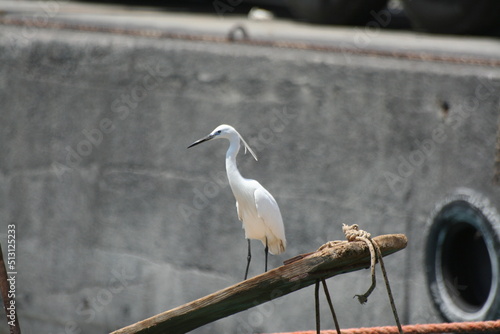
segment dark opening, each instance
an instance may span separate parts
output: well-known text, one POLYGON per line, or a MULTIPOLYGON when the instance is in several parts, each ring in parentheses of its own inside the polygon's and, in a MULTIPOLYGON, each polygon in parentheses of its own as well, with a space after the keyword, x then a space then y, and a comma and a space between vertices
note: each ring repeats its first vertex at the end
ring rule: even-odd
POLYGON ((445 235, 442 246, 442 253, 441 263, 444 282, 448 293, 457 305, 465 311, 470 312, 477 312, 486 302, 490 293, 492 278, 492 266, 490 256, 486 244, 480 231, 474 226, 466 222, 459 222, 451 225, 445 235))

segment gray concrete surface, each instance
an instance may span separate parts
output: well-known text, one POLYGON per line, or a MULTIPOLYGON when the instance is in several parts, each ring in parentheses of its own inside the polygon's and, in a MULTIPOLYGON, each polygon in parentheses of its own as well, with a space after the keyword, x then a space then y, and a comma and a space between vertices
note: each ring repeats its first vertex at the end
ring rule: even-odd
MULTIPOLYGON (((409 248, 386 259, 397 305, 404 323, 440 321, 428 298, 422 260, 425 223, 436 203, 459 187, 467 187, 489 198, 494 207, 500 208, 499 189, 492 184, 500 89, 499 67, 363 55, 127 36, 122 34, 83 32, 60 29, 34 28, 4 24, 0 32, 0 100, 2 105, 0 139, 0 221, 17 224, 17 304, 24 333, 106 333, 241 281, 245 269, 246 245, 223 168, 226 144, 217 141, 187 150, 187 146, 223 122, 235 126, 260 155, 258 163, 240 151, 239 162, 242 175, 259 180, 277 199, 285 221, 288 246, 285 255, 269 257, 273 268, 289 257, 315 249, 328 240, 342 239, 341 223, 357 223, 373 234, 407 233, 409 248)), ((313 289, 304 290, 201 328, 195 333, 231 333, 295 331, 314 328, 313 289)), ((380 286, 364 307, 351 297, 369 287, 368 270, 331 279, 329 284, 342 328, 394 324, 384 289, 380 286)), ((255 241, 250 276, 263 271, 263 249, 255 241)), ((323 327, 333 328, 326 303, 322 301, 323 327)), ((382 39, 407 41, 416 37, 388 34, 382 39)), ((488 58, 493 55, 475 48, 468 56, 488 58)), ((475 40, 480 44, 494 45, 497 41, 475 40)), ((419 48, 433 49, 432 44, 422 43, 419 48)), ((449 54, 460 55, 461 46, 453 50, 449 54)), ((1 242, 7 237, 2 227, 1 242)))

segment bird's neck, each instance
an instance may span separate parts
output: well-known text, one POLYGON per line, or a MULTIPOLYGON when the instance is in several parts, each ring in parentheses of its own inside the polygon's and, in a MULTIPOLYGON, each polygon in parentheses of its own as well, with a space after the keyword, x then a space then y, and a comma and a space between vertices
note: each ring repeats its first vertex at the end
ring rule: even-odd
POLYGON ((229 182, 231 185, 237 183, 243 179, 237 167, 236 161, 236 157, 239 151, 240 147, 240 141, 238 137, 237 140, 230 140, 230 145, 226 153, 226 170, 229 182))

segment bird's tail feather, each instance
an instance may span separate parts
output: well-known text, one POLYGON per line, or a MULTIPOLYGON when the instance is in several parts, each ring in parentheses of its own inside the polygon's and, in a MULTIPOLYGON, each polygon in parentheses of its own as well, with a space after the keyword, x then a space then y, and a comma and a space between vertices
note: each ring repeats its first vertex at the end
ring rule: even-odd
POLYGON ((286 240, 276 239, 273 240, 268 242, 269 252, 274 255, 280 254, 284 252, 286 248, 286 240))

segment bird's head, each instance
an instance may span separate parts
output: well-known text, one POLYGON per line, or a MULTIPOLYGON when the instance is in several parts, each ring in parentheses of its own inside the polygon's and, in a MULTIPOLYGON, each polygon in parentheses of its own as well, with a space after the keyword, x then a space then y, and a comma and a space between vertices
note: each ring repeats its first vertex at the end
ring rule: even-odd
POLYGON ((228 139, 230 142, 242 139, 241 140, 245 147, 245 154, 247 149, 248 149, 254 158, 258 160, 256 155, 246 142, 236 130, 230 125, 222 124, 215 128, 210 134, 205 137, 198 140, 192 143, 188 148, 190 148, 197 145, 212 139, 223 138, 228 139))

